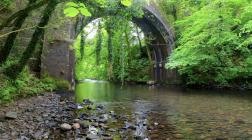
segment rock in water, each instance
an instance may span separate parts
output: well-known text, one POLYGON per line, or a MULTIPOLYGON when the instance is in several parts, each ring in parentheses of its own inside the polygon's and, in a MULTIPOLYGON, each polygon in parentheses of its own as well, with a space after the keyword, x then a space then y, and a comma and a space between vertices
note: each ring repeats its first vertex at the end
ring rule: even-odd
POLYGON ((93 105, 93 102, 88 99, 84 99, 83 102, 84 105, 93 105))
POLYGON ((100 140, 99 136, 92 134, 88 134, 86 139, 89 140, 100 140))
POLYGON ((150 85, 155 85, 155 81, 147 81, 147 84, 150 85))
POLYGON ((60 128, 63 130, 71 130, 72 128, 72 126, 66 123, 62 124, 61 123, 60 128))
POLYGON ((8 119, 16 119, 17 117, 17 113, 15 112, 8 112, 5 114, 5 118, 8 119))
POLYGON ((74 123, 72 127, 75 129, 79 129, 80 128, 80 124, 78 123, 74 123))
POLYGON ((93 126, 89 126, 89 130, 88 130, 90 134, 95 135, 97 135, 98 131, 98 129, 93 126))

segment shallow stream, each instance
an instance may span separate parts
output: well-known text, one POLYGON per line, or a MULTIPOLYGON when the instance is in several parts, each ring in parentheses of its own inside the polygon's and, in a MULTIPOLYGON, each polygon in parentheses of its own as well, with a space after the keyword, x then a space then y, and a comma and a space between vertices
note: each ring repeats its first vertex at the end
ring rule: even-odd
POLYGON ((233 139, 249 140, 252 139, 252 92, 228 91, 191 90, 187 90, 173 87, 157 87, 153 88, 143 85, 129 85, 122 87, 118 85, 103 81, 86 80, 76 86, 76 101, 81 103, 85 99, 89 99, 96 103, 105 105, 108 110, 114 111, 117 113, 122 113, 132 118, 133 122, 140 123, 143 119, 148 121, 152 129, 141 130, 139 125, 133 135, 145 135, 152 139, 233 139))

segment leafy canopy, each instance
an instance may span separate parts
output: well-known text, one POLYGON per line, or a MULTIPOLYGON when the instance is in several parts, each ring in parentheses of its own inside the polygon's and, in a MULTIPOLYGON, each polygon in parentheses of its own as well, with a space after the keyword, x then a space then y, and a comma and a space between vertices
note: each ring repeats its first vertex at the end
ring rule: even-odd
MULTIPOLYGON (((81 2, 69 2, 67 3, 66 4, 66 8, 64 10, 64 14, 68 17, 75 17, 79 14, 83 15, 84 16, 89 17, 93 15, 91 13, 85 4, 81 2)), ((132 1, 134 0, 121 0, 120 3, 125 6, 128 7, 130 7, 132 5, 132 1)), ((104 0, 95 0, 93 1, 102 7, 106 5, 108 1, 104 0)))
POLYGON ((239 79, 246 79, 252 76, 252 54, 251 50, 252 40, 252 2, 247 0, 212 0, 200 7, 198 11, 189 11, 192 13, 177 20, 176 25, 178 41, 177 40, 178 47, 175 49, 170 57, 166 67, 170 69, 178 69, 179 73, 184 76, 188 84, 214 84, 227 85, 239 79))

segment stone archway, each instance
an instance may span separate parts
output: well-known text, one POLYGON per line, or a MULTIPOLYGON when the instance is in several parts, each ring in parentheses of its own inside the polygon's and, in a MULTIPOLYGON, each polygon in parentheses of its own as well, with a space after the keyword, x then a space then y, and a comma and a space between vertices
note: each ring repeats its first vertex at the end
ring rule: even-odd
MULTIPOLYGON (((144 12, 144 16, 141 18, 133 18, 133 22, 139 26, 146 35, 151 34, 156 38, 151 42, 152 54, 152 58, 154 62, 152 76, 154 81, 161 83, 165 82, 172 83, 177 80, 177 75, 175 71, 165 70, 164 66, 166 62, 167 58, 172 52, 174 45, 174 35, 172 31, 169 26, 162 17, 154 5, 150 5, 143 8, 144 12)), ((46 34, 55 34, 51 40, 45 37, 44 48, 42 55, 42 73, 46 73, 54 77, 70 81, 74 81, 74 62, 75 64, 74 56, 74 52, 69 47, 73 42, 76 36, 75 29, 75 22, 69 20, 69 21, 64 24, 63 29, 61 26, 60 30, 53 30, 51 33, 50 31, 46 34)), ((44 36, 47 37, 47 35, 44 36)))

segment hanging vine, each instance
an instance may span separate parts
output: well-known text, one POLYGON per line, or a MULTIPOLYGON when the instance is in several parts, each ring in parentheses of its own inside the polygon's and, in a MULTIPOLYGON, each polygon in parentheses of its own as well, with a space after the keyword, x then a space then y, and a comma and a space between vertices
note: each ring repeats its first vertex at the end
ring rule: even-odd
POLYGON ((100 55, 102 47, 102 28, 100 20, 98 23, 97 37, 99 38, 97 38, 96 51, 96 65, 99 65, 100 63, 101 56, 100 55))

